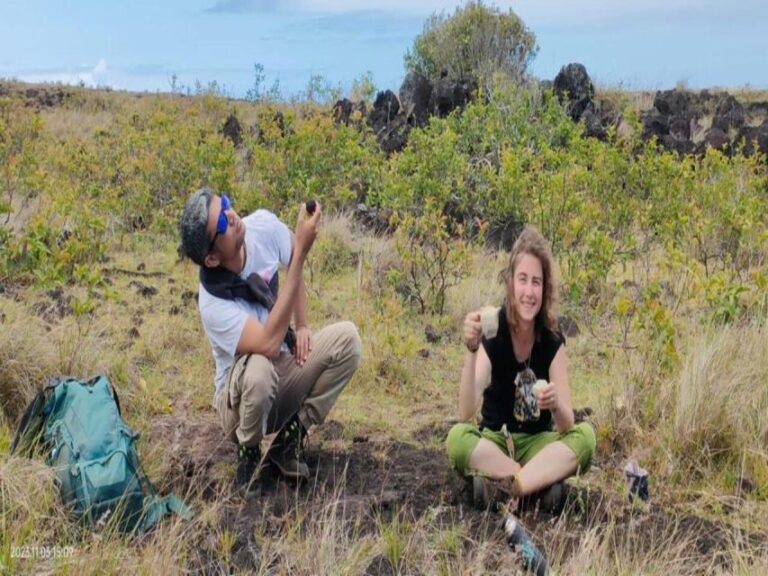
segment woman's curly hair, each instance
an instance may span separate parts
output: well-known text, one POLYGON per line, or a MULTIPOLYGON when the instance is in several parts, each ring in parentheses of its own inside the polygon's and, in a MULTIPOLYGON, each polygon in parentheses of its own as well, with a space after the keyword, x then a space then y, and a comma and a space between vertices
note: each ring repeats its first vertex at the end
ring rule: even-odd
MULTIPOLYGON (((535 227, 528 225, 524 229, 513 245, 508 264, 499 274, 499 281, 509 288, 509 283, 513 280, 516 267, 522 255, 527 254, 534 256, 540 261, 543 273, 543 287, 541 308, 535 319, 535 329, 536 337, 539 337, 543 328, 547 329, 553 334, 558 331, 558 283, 557 274, 550 246, 548 242, 535 227)), ((505 304, 508 321, 513 329, 517 326, 517 316, 509 298, 505 298, 505 304)))

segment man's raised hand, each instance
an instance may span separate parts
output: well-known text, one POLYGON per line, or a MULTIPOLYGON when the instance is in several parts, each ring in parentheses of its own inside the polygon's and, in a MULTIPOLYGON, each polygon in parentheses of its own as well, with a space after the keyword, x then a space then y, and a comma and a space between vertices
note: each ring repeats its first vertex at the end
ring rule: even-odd
POLYGON ((316 201, 314 213, 309 217, 306 206, 303 202, 300 206, 295 232, 295 249, 303 258, 307 255, 313 244, 317 235, 318 224, 321 213, 321 207, 316 201))

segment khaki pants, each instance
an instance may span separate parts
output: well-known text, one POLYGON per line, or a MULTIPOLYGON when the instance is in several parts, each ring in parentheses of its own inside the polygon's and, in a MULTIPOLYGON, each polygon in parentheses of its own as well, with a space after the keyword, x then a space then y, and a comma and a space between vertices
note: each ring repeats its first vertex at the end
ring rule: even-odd
POLYGON ((295 413, 307 430, 311 425, 322 423, 361 361, 361 341, 356 328, 352 322, 339 322, 322 329, 312 336, 312 350, 303 366, 298 366, 293 355, 283 351, 278 358, 273 360, 261 355, 239 355, 230 370, 227 382, 216 398, 215 403, 223 430, 228 438, 244 446, 256 446, 265 435, 279 431, 295 413))

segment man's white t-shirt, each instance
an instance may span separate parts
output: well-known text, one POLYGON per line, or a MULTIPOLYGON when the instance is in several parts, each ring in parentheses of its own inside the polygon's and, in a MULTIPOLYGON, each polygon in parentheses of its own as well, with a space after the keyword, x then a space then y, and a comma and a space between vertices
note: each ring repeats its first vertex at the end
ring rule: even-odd
MULTIPOLYGON (((219 392, 225 384, 229 369, 233 365, 237 347, 244 326, 249 315, 254 316, 263 325, 267 322, 268 310, 261 305, 241 299, 227 300, 211 295, 200 283, 199 290, 199 308, 204 329, 210 341, 216 366, 214 402, 219 392)), ((292 249, 292 236, 290 230, 272 212, 261 209, 242 219, 245 229, 246 264, 239 276, 244 279, 256 271, 268 284, 277 272, 280 264, 287 267, 290 261, 292 249)), ((283 349, 287 351, 287 346, 283 342, 283 349)))

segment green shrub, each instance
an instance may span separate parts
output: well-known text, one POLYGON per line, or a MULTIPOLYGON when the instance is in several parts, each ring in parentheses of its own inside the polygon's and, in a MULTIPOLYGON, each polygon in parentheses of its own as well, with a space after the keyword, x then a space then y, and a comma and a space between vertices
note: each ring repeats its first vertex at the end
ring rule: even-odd
POLYGON ((414 41, 413 47, 405 56, 406 68, 433 79, 439 78, 441 71, 446 70, 452 78, 473 78, 487 84, 497 72, 517 81, 521 80, 537 51, 534 34, 510 8, 506 13, 495 7, 486 6, 483 2, 470 0, 462 7, 457 7, 452 16, 434 13, 426 22, 422 33, 414 41))
POLYGON ((468 273, 471 256, 469 246, 464 237, 461 225, 451 225, 450 219, 433 208, 432 203, 428 202, 423 213, 415 216, 407 213, 397 219, 397 229, 395 233, 395 247, 402 265, 402 270, 390 270, 390 281, 411 301, 416 304, 422 314, 427 313, 444 314, 447 290, 458 284, 468 273))

